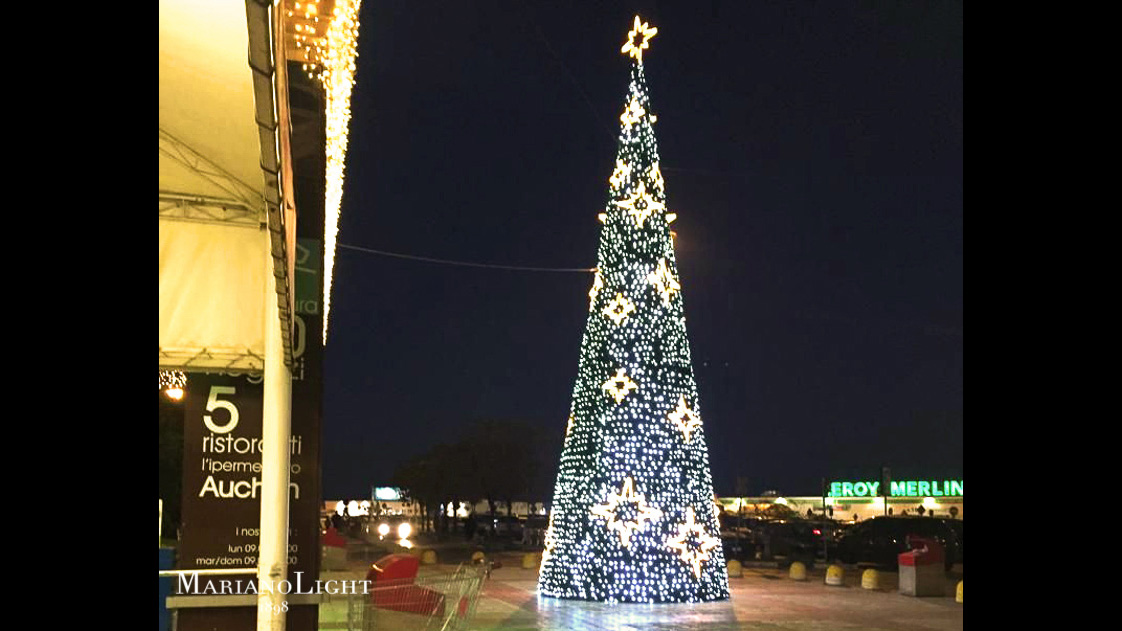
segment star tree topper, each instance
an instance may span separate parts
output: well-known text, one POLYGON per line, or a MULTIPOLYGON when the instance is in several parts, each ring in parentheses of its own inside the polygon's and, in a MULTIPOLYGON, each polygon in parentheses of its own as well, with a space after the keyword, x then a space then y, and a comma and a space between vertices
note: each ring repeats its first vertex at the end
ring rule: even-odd
POLYGON ((641 529, 644 520, 652 522, 661 518, 662 512, 658 509, 648 504, 642 494, 634 491, 634 483, 632 477, 627 477, 624 482, 621 490, 618 494, 613 491, 609 493, 606 503, 594 506, 591 510, 592 515, 606 519, 608 529, 617 531, 621 540, 621 545, 625 548, 629 547, 631 533, 641 529), (621 503, 636 503, 636 510, 634 521, 617 519, 618 509, 621 503))
POLYGON ((703 524, 696 523, 694 511, 692 507, 687 507, 686 522, 678 526, 678 535, 667 543, 668 547, 679 550, 679 555, 682 561, 692 566, 696 578, 700 578, 702 563, 709 560, 711 550, 715 548, 720 544, 720 540, 706 533, 703 524), (690 545, 691 533, 699 544, 695 545, 690 545))
POLYGON ((640 17, 636 15, 634 21, 633 29, 627 34, 627 40, 621 49, 621 53, 628 54, 636 59, 640 63, 642 63, 642 51, 649 48, 649 40, 657 34, 658 28, 649 27, 649 24, 641 21, 640 17), (636 45, 635 41, 637 37, 641 37, 641 42, 636 45))

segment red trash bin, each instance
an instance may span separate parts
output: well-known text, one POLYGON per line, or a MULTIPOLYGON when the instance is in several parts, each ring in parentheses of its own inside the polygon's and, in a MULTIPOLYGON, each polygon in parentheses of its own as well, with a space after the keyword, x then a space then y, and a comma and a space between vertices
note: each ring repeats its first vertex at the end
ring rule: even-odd
POLYGON ((919 597, 930 596, 943 596, 945 589, 945 550, 937 540, 913 535, 908 537, 908 544, 911 549, 898 555, 899 581, 899 590, 901 594, 919 597))

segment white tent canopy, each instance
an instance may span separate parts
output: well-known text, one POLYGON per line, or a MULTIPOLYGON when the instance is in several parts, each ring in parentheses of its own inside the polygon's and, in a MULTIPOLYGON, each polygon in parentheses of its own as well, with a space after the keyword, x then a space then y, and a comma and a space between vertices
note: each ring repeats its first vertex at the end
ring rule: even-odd
POLYGON ((286 221, 279 181, 280 150, 277 138, 277 85, 269 1, 161 0, 159 18, 159 303, 159 366, 164 369, 260 372, 264 368, 266 299, 278 299, 286 363, 291 365, 291 241, 292 219, 286 221), (276 298, 266 296, 266 276, 272 266, 276 280, 276 298))

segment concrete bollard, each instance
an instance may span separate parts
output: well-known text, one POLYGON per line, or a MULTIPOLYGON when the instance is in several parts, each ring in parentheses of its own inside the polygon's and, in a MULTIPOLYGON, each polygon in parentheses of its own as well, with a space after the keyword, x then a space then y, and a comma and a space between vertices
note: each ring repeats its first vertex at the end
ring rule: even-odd
POLYGON ((427 549, 422 552, 421 558, 421 562, 426 565, 431 565, 437 563, 437 555, 435 550, 427 549))
POLYGON ((863 589, 872 590, 878 589, 879 576, 877 570, 869 568, 862 573, 862 581, 861 583, 863 589))
POLYGON ((735 559, 732 559, 727 564, 727 570, 729 578, 739 578, 743 576, 743 570, 741 562, 735 559))
POLYGON ((806 566, 803 562, 796 561, 791 564, 789 572, 789 575, 792 580, 803 581, 807 580, 806 566))
POLYGON ((957 585, 955 601, 958 603, 963 603, 963 581, 960 580, 957 585))
POLYGON ((536 553, 527 553, 522 556, 522 569, 536 569, 540 567, 540 555, 536 553))
POLYGON ((470 560, 474 563, 477 563, 483 561, 485 557, 483 551, 476 550, 472 555, 470 560))
POLYGON ((839 586, 843 585, 844 573, 843 568, 839 565, 829 565, 826 572, 825 581, 826 585, 832 585, 839 586))

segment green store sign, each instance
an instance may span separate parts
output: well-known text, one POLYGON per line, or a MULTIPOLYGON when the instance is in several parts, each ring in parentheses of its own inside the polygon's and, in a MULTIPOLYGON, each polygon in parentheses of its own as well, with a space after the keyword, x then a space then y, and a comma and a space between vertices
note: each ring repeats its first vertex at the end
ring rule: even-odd
MULTIPOLYGON (((963 496, 963 480, 907 480, 905 481, 891 481, 889 497, 942 497, 946 496, 957 497, 963 496)), ((862 481, 852 482, 831 482, 828 496, 836 498, 849 497, 876 497, 882 495, 880 481, 862 481)))

